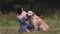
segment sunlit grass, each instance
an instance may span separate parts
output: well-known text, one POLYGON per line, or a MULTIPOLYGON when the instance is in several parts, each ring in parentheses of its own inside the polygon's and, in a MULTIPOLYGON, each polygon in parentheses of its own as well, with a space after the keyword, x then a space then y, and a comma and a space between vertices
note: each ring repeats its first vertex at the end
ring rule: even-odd
POLYGON ((13 26, 17 25, 17 23, 16 14, 12 13, 8 14, 9 15, 5 14, 1 14, 0 17, 0 26, 13 26))

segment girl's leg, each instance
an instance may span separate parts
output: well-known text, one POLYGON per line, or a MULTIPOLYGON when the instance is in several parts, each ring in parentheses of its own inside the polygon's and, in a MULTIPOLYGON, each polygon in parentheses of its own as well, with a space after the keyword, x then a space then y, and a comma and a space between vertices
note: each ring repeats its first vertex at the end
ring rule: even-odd
POLYGON ((25 31, 26 32, 30 32, 30 30, 26 28, 25 31))
POLYGON ((30 32, 27 27, 30 25, 28 24, 30 23, 26 22, 25 23, 20 25, 20 29, 26 32, 30 32))

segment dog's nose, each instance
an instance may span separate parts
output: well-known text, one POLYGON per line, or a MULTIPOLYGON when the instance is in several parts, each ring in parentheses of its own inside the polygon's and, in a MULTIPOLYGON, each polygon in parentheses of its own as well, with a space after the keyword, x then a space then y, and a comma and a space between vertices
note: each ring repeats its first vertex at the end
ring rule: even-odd
POLYGON ((31 16, 28 17, 31 18, 31 16))

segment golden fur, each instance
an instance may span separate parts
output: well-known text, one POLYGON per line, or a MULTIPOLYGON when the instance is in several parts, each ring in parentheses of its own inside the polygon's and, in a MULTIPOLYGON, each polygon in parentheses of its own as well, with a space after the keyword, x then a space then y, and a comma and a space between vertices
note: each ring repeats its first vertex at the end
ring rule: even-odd
POLYGON ((45 21, 44 20, 40 18, 35 14, 31 11, 28 11, 28 15, 30 16, 30 20, 34 27, 34 29, 36 32, 38 28, 44 31, 47 31, 49 28, 45 21), (30 13, 30 14, 29 15, 29 13, 30 13))

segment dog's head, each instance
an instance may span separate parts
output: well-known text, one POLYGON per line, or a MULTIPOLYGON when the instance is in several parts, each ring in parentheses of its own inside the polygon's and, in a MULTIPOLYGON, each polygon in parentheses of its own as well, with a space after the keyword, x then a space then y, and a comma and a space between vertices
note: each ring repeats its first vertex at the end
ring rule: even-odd
POLYGON ((34 12, 30 11, 28 11, 28 16, 34 16, 35 15, 34 12))

